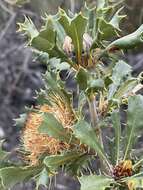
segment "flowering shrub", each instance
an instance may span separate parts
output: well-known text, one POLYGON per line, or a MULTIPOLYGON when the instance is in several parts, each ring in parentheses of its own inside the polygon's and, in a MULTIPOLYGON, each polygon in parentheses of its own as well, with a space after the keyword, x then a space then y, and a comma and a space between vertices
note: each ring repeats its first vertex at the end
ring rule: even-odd
POLYGON ((142 182, 143 172, 142 163, 143 165, 142 153, 137 147, 138 137, 142 135, 143 119, 143 96, 138 93, 143 86, 143 73, 136 77, 132 77, 132 68, 120 58, 123 51, 135 47, 143 42, 143 24, 134 33, 121 37, 120 21, 126 16, 121 14, 122 10, 121 4, 103 0, 98 0, 96 7, 89 8, 86 4, 81 13, 74 14, 71 12, 66 13, 64 10, 60 9, 56 15, 47 15, 44 19, 44 25, 39 32, 30 19, 25 17, 25 22, 19 24, 19 30, 25 33, 28 38, 28 45, 32 47, 35 54, 39 59, 47 65, 47 70, 43 77, 45 86, 46 87, 37 93, 37 100, 38 104, 35 108, 28 109, 26 114, 21 115, 16 121, 17 126, 22 126, 20 151, 22 155, 23 161, 21 164, 10 163, 8 154, 1 149, 0 166, 1 189, 9 189, 17 183, 33 178, 36 183, 36 189, 38 189, 40 184, 47 187, 50 178, 57 174, 60 168, 78 179, 81 185, 81 190, 103 190, 107 189, 114 190, 128 189, 130 190, 143 188, 142 182), (70 90, 66 84, 67 80, 75 81, 76 95, 74 89, 70 90), (93 159, 97 166, 95 171, 85 172, 88 168, 93 159), (64 80, 62 75, 63 70, 71 79, 64 80), (125 117, 123 122, 122 113, 125 117))

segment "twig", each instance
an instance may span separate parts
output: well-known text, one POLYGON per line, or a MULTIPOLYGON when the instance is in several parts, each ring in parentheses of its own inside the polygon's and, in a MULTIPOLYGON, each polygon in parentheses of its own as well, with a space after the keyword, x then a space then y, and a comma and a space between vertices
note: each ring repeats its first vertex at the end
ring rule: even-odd
POLYGON ((16 13, 14 13, 10 18, 7 23, 5 27, 1 33, 0 34, 0 41, 3 39, 7 32, 9 28, 15 19, 16 17, 16 13))
POLYGON ((7 8, 4 3, 0 0, 0 5, 2 9, 12 15, 14 14, 14 12, 7 8))

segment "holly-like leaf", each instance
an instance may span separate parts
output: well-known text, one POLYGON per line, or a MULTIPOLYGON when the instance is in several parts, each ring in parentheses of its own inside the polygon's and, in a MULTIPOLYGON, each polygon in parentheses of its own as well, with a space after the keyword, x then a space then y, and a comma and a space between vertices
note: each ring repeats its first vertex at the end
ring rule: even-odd
POLYGON ((42 28, 40 32, 38 32, 38 31, 30 18, 25 17, 25 22, 23 23, 18 23, 19 27, 19 31, 23 32, 28 36, 29 40, 28 45, 29 45, 40 51, 42 51, 48 53, 50 57, 54 57, 61 58, 62 61, 69 61, 70 64, 72 64, 72 63, 64 53, 58 46, 57 41, 57 31, 56 33, 57 26, 56 28, 53 19, 52 21, 53 17, 48 17, 48 19, 45 26, 42 28))
POLYGON ((138 80, 136 78, 132 78, 128 80, 124 82, 125 83, 121 85, 123 86, 119 86, 121 87, 116 91, 114 95, 114 99, 121 99, 122 97, 126 97, 132 93, 132 91, 138 83, 138 80))
POLYGON ((71 37, 72 41, 73 44, 75 49, 76 55, 78 62, 82 61, 81 60, 82 51, 83 47, 83 35, 85 32, 86 27, 87 23, 87 19, 80 13, 75 15, 75 17, 71 19, 72 18, 69 18, 64 10, 60 9, 59 12, 60 16, 59 20, 58 20, 63 27, 67 35, 71 37))
POLYGON ((126 135, 126 139, 125 143, 126 147, 125 148, 125 152, 124 159, 127 159, 129 157, 130 151, 131 151, 133 146, 136 142, 138 138, 138 135, 141 135, 141 130, 143 127, 143 96, 139 95, 135 95, 137 96, 129 97, 128 103, 127 118, 126 135))
POLYGON ((111 51, 123 49, 130 49, 136 47, 138 45, 142 44, 143 42, 143 25, 141 25, 136 31, 128 35, 114 41, 110 44, 109 43, 109 47, 108 45, 106 49, 108 51, 111 51))
POLYGON ((112 77, 111 78, 113 82, 109 87, 109 91, 108 98, 109 100, 112 99, 112 98, 116 92, 122 81, 123 82, 131 72, 131 66, 130 66, 126 63, 123 61, 118 61, 113 69, 112 77))
POLYGON ((15 126, 19 128, 22 128, 24 125, 27 118, 27 114, 25 112, 24 114, 20 114, 20 117, 13 120, 15 121, 15 126))
POLYGON ((49 19, 47 26, 47 28, 44 28, 42 29, 37 37, 33 38, 32 43, 31 41, 32 46, 41 51, 46 52, 48 53, 50 49, 51 51, 54 47, 56 42, 56 32, 55 32, 53 24, 51 20, 49 19))
POLYGON ((26 34, 28 36, 29 40, 29 44, 31 44, 32 40, 39 35, 39 33, 35 26, 30 18, 26 17, 25 16, 25 20, 24 23, 18 23, 19 29, 18 31, 20 32, 24 32, 24 34, 26 34))
POLYGON ((46 21, 46 28, 48 28, 49 23, 48 25, 49 20, 51 20, 54 28, 57 34, 57 41, 58 47, 62 47, 62 45, 63 45, 66 34, 63 28, 59 22, 58 20, 59 18, 59 14, 55 15, 51 16, 53 15, 46 15, 46 18, 43 19, 46 21))
POLYGON ((99 36, 100 40, 105 40, 110 39, 110 38, 115 36, 119 36, 119 35, 115 27, 109 22, 108 22, 103 18, 99 18, 99 28, 98 28, 100 35, 99 36))
POLYGON ((114 156, 114 164, 118 163, 118 162, 120 158, 120 148, 121 132, 121 126, 120 119, 120 115, 119 111, 114 111, 111 116, 112 121, 114 130, 115 130, 114 145, 114 151, 115 149, 114 156))
POLYGON ((0 177, 2 181, 3 186, 9 189, 10 188, 11 188, 16 184, 20 182, 24 182, 22 181, 27 180, 33 177, 40 172, 41 169, 37 167, 8 167, 0 169, 0 177))
POLYGON ((108 187, 110 187, 110 184, 114 182, 115 181, 111 178, 109 178, 105 176, 89 175, 91 176, 84 176, 80 178, 79 179, 81 186, 81 190, 104 190, 108 187))
POLYGON ((123 7, 121 7, 114 15, 112 18, 109 23, 113 26, 115 27, 113 28, 116 28, 119 32, 120 30, 119 25, 121 20, 127 16, 125 15, 119 15, 119 14, 123 9, 123 7))
POLYGON ((72 141, 73 139, 71 138, 71 134, 69 133, 67 133, 66 129, 64 129, 62 125, 53 115, 54 114, 49 113, 45 113, 44 115, 43 113, 43 121, 41 125, 38 130, 39 130, 40 133, 49 135, 50 136, 60 140, 68 143, 72 141))
POLYGON ((75 152, 70 152, 68 153, 67 153, 59 155, 54 155, 45 157, 44 162, 44 163, 51 171, 57 169, 58 169, 59 166, 64 166, 62 165, 68 164, 73 161, 77 159, 81 156, 81 153, 75 152))
POLYGON ((109 167, 109 163, 104 151, 101 146, 98 140, 98 137, 97 137, 95 132, 93 128, 85 121, 84 120, 80 120, 74 127, 73 131, 75 136, 83 143, 87 145, 92 149, 95 150, 101 159, 105 160, 105 161, 109 167))

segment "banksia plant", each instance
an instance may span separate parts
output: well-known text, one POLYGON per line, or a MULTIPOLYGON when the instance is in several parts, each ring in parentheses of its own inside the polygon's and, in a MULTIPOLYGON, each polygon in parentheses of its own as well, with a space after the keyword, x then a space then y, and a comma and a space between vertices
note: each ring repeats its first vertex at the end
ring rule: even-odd
POLYGON ((0 176, 2 189, 9 189, 17 183, 34 178, 37 190, 40 185, 48 186, 49 178, 54 177, 60 169, 65 172, 71 175, 81 183, 81 190, 125 190, 123 189, 135 190, 143 188, 143 164, 142 151, 138 145, 142 134, 143 120, 143 96, 139 93, 143 86, 143 74, 141 73, 137 76, 132 76, 132 68, 121 58, 125 50, 134 48, 143 42, 143 24, 133 33, 122 37, 122 31, 119 24, 126 15, 122 15, 123 9, 121 3, 109 0, 98 0, 95 7, 89 7, 87 4, 79 13, 73 14, 71 11, 67 13, 61 8, 56 15, 46 15, 44 19, 44 24, 40 31, 36 28, 31 19, 26 17, 24 23, 19 23, 19 31, 23 32, 28 38, 28 46, 32 47, 33 52, 37 59, 47 66, 47 70, 43 77, 45 88, 40 90, 37 94, 37 106, 30 109, 17 120, 16 124, 22 126, 21 135, 21 144, 19 148, 19 154, 22 159, 22 164, 10 164, 8 155, 1 149, 1 163, 0 176), (74 80, 74 85, 72 89, 67 85, 74 80), (97 169, 91 168, 94 160, 97 169))

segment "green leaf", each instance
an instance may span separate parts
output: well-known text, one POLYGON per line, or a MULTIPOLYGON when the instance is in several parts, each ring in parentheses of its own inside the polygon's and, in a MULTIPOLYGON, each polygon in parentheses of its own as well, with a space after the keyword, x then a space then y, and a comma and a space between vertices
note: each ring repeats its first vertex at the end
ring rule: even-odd
POLYGON ((98 90, 102 90, 104 87, 104 81, 101 79, 91 79, 88 83, 88 87, 87 91, 89 92, 93 91, 91 92, 97 92, 98 90))
POLYGON ((88 73, 84 68, 80 68, 76 76, 76 80, 78 84, 80 89, 82 90, 86 90, 87 86, 88 78, 88 73))
POLYGON ((29 42, 31 45, 32 40, 39 35, 39 33, 35 26, 30 18, 26 17, 25 16, 25 20, 24 23, 18 23, 19 29, 18 31, 20 32, 24 32, 29 38, 29 42))
POLYGON ((89 175, 91 176, 84 176, 80 178, 79 179, 81 186, 81 190, 104 190, 108 187, 110 187, 110 184, 114 182, 112 178, 109 178, 105 176, 89 175))
POLYGON ((132 78, 128 80, 124 82, 125 83, 121 85, 123 86, 119 86, 121 87, 116 91, 114 95, 114 99, 121 99, 123 97, 127 97, 132 91, 138 83, 138 80, 136 78, 132 78))
POLYGON ((0 169, 0 178, 2 179, 2 183, 4 187, 9 188, 11 188, 16 184, 20 182, 24 182, 22 181, 27 180, 33 177, 40 172, 41 169, 37 167, 8 167, 0 169))
POLYGON ((80 139, 81 142, 87 145, 91 148, 95 150, 100 158, 104 160, 107 164, 109 167, 109 163, 106 156, 104 151, 101 146, 98 140, 98 138, 95 133, 94 129, 85 121, 84 120, 80 120, 74 127, 73 132, 75 136, 79 139, 80 139))
POLYGON ((54 23, 53 17, 48 17, 46 24, 39 33, 31 20, 32 19, 28 19, 30 18, 25 17, 25 22, 23 23, 19 23, 19 31, 25 32, 25 34, 29 37, 29 41, 28 45, 30 45, 36 49, 40 51, 42 51, 48 53, 50 57, 57 57, 62 59, 62 61, 68 61, 71 65, 72 63, 64 53, 58 46, 57 39, 57 33, 56 31, 57 27, 55 23, 56 21, 54 23))
POLYGON ((36 176, 36 190, 39 190, 39 186, 42 185, 45 187, 47 187, 48 181, 49 183, 49 178, 47 169, 45 167, 39 174, 37 178, 36 176))
POLYGON ((20 114, 20 117, 13 120, 15 121, 15 126, 19 128, 22 128, 24 125, 27 118, 27 114, 25 112, 24 114, 20 114))
POLYGON ((44 162, 44 163, 50 170, 54 170, 58 169, 59 166, 64 166, 62 165, 68 164, 73 161, 77 159, 81 156, 81 153, 75 152, 70 152, 68 153, 67 153, 59 155, 54 155, 45 157, 44 162))
POLYGON ((56 39, 56 32, 55 32, 53 24, 51 18, 50 20, 49 18, 48 23, 46 27, 48 28, 44 28, 40 31, 39 35, 34 38, 33 37, 32 43, 31 41, 32 46, 41 51, 49 53, 49 50, 51 50, 55 47, 56 39))
POLYGON ((66 102, 69 106, 71 102, 71 97, 70 93, 66 92, 64 89, 65 86, 64 85, 63 81, 58 77, 57 73, 52 73, 52 74, 48 71, 47 71, 44 76, 45 82, 46 93, 48 94, 48 95, 53 93, 54 94, 58 94, 65 102, 65 104, 66 102))
POLYGON ((81 91, 78 98, 78 110, 79 116, 81 119, 83 115, 82 112, 84 105, 86 104, 87 98, 84 92, 85 91, 81 91))
POLYGON ((135 95, 137 96, 129 97, 128 103, 127 118, 126 136, 126 140, 125 145, 126 145, 125 149, 125 153, 124 158, 125 159, 129 158, 130 151, 131 151, 133 146, 137 140, 138 139, 138 135, 141 135, 141 130, 143 127, 143 96, 139 95, 135 95))
POLYGON ((99 35, 100 40, 106 40, 112 37, 117 36, 118 36, 117 30, 116 29, 112 24, 108 22, 103 18, 99 18, 99 26, 98 31, 99 29, 100 37, 99 35))
POLYGON ((114 15, 112 18, 109 23, 113 26, 115 27, 113 28, 115 28, 119 31, 120 31, 119 24, 122 19, 126 17, 126 15, 119 15, 119 14, 123 9, 125 7, 121 7, 114 15))
POLYGON ((112 121, 114 130, 115 130, 115 134, 114 145, 114 151, 115 149, 114 156, 114 160, 115 160, 114 164, 118 163, 118 162, 120 158, 120 147, 121 133, 121 129, 120 116, 120 112, 118 111, 114 111, 111 116, 112 121))
POLYGON ((64 129, 61 123, 60 124, 58 120, 57 122, 57 119, 53 116, 54 115, 50 113, 46 113, 44 114, 43 115, 43 121, 41 125, 38 130, 39 130, 40 133, 46 134, 50 136, 60 140, 68 143, 72 141, 70 140, 74 140, 72 139, 71 138, 71 134, 69 133, 67 133, 66 129, 64 129))
POLYGON ((86 32, 90 32, 88 33, 92 36, 95 36, 96 28, 96 6, 91 8, 88 7, 85 1, 85 6, 83 11, 85 14, 85 15, 88 19, 86 32))
POLYGON ((71 37, 72 41, 73 44, 75 49, 76 55, 78 62, 80 62, 81 58, 82 51, 83 47, 83 35, 85 32, 86 27, 87 23, 87 19, 80 13, 75 15, 75 17, 71 19, 69 18, 64 10, 60 9, 59 13, 60 15, 60 19, 58 20, 63 27, 67 35, 71 37))
POLYGON ((125 62, 120 60, 121 61, 118 61, 113 69, 112 77, 111 78, 113 82, 109 87, 109 91, 108 98, 109 100, 112 99, 112 98, 116 92, 118 88, 120 85, 131 72, 131 66, 130 66, 126 63, 125 62))
POLYGON ((73 176, 81 176, 82 170, 84 170, 89 167, 89 163, 92 158, 91 154, 90 156, 85 154, 83 155, 82 155, 75 160, 66 165, 65 171, 73 176))
POLYGON ((115 50, 126 49, 130 49, 136 47, 138 45, 142 44, 143 42, 143 25, 141 25, 136 31, 128 35, 116 40, 107 46, 106 50, 109 51, 111 51, 115 49, 115 50))
POLYGON ((51 15, 46 15, 46 18, 44 19, 46 22, 46 27, 48 28, 49 23, 48 25, 48 23, 50 19, 52 23, 55 30, 57 34, 57 43, 59 47, 63 47, 61 46, 63 45, 66 34, 63 28, 59 22, 58 19, 59 19, 59 15, 58 14, 53 16, 51 15))

